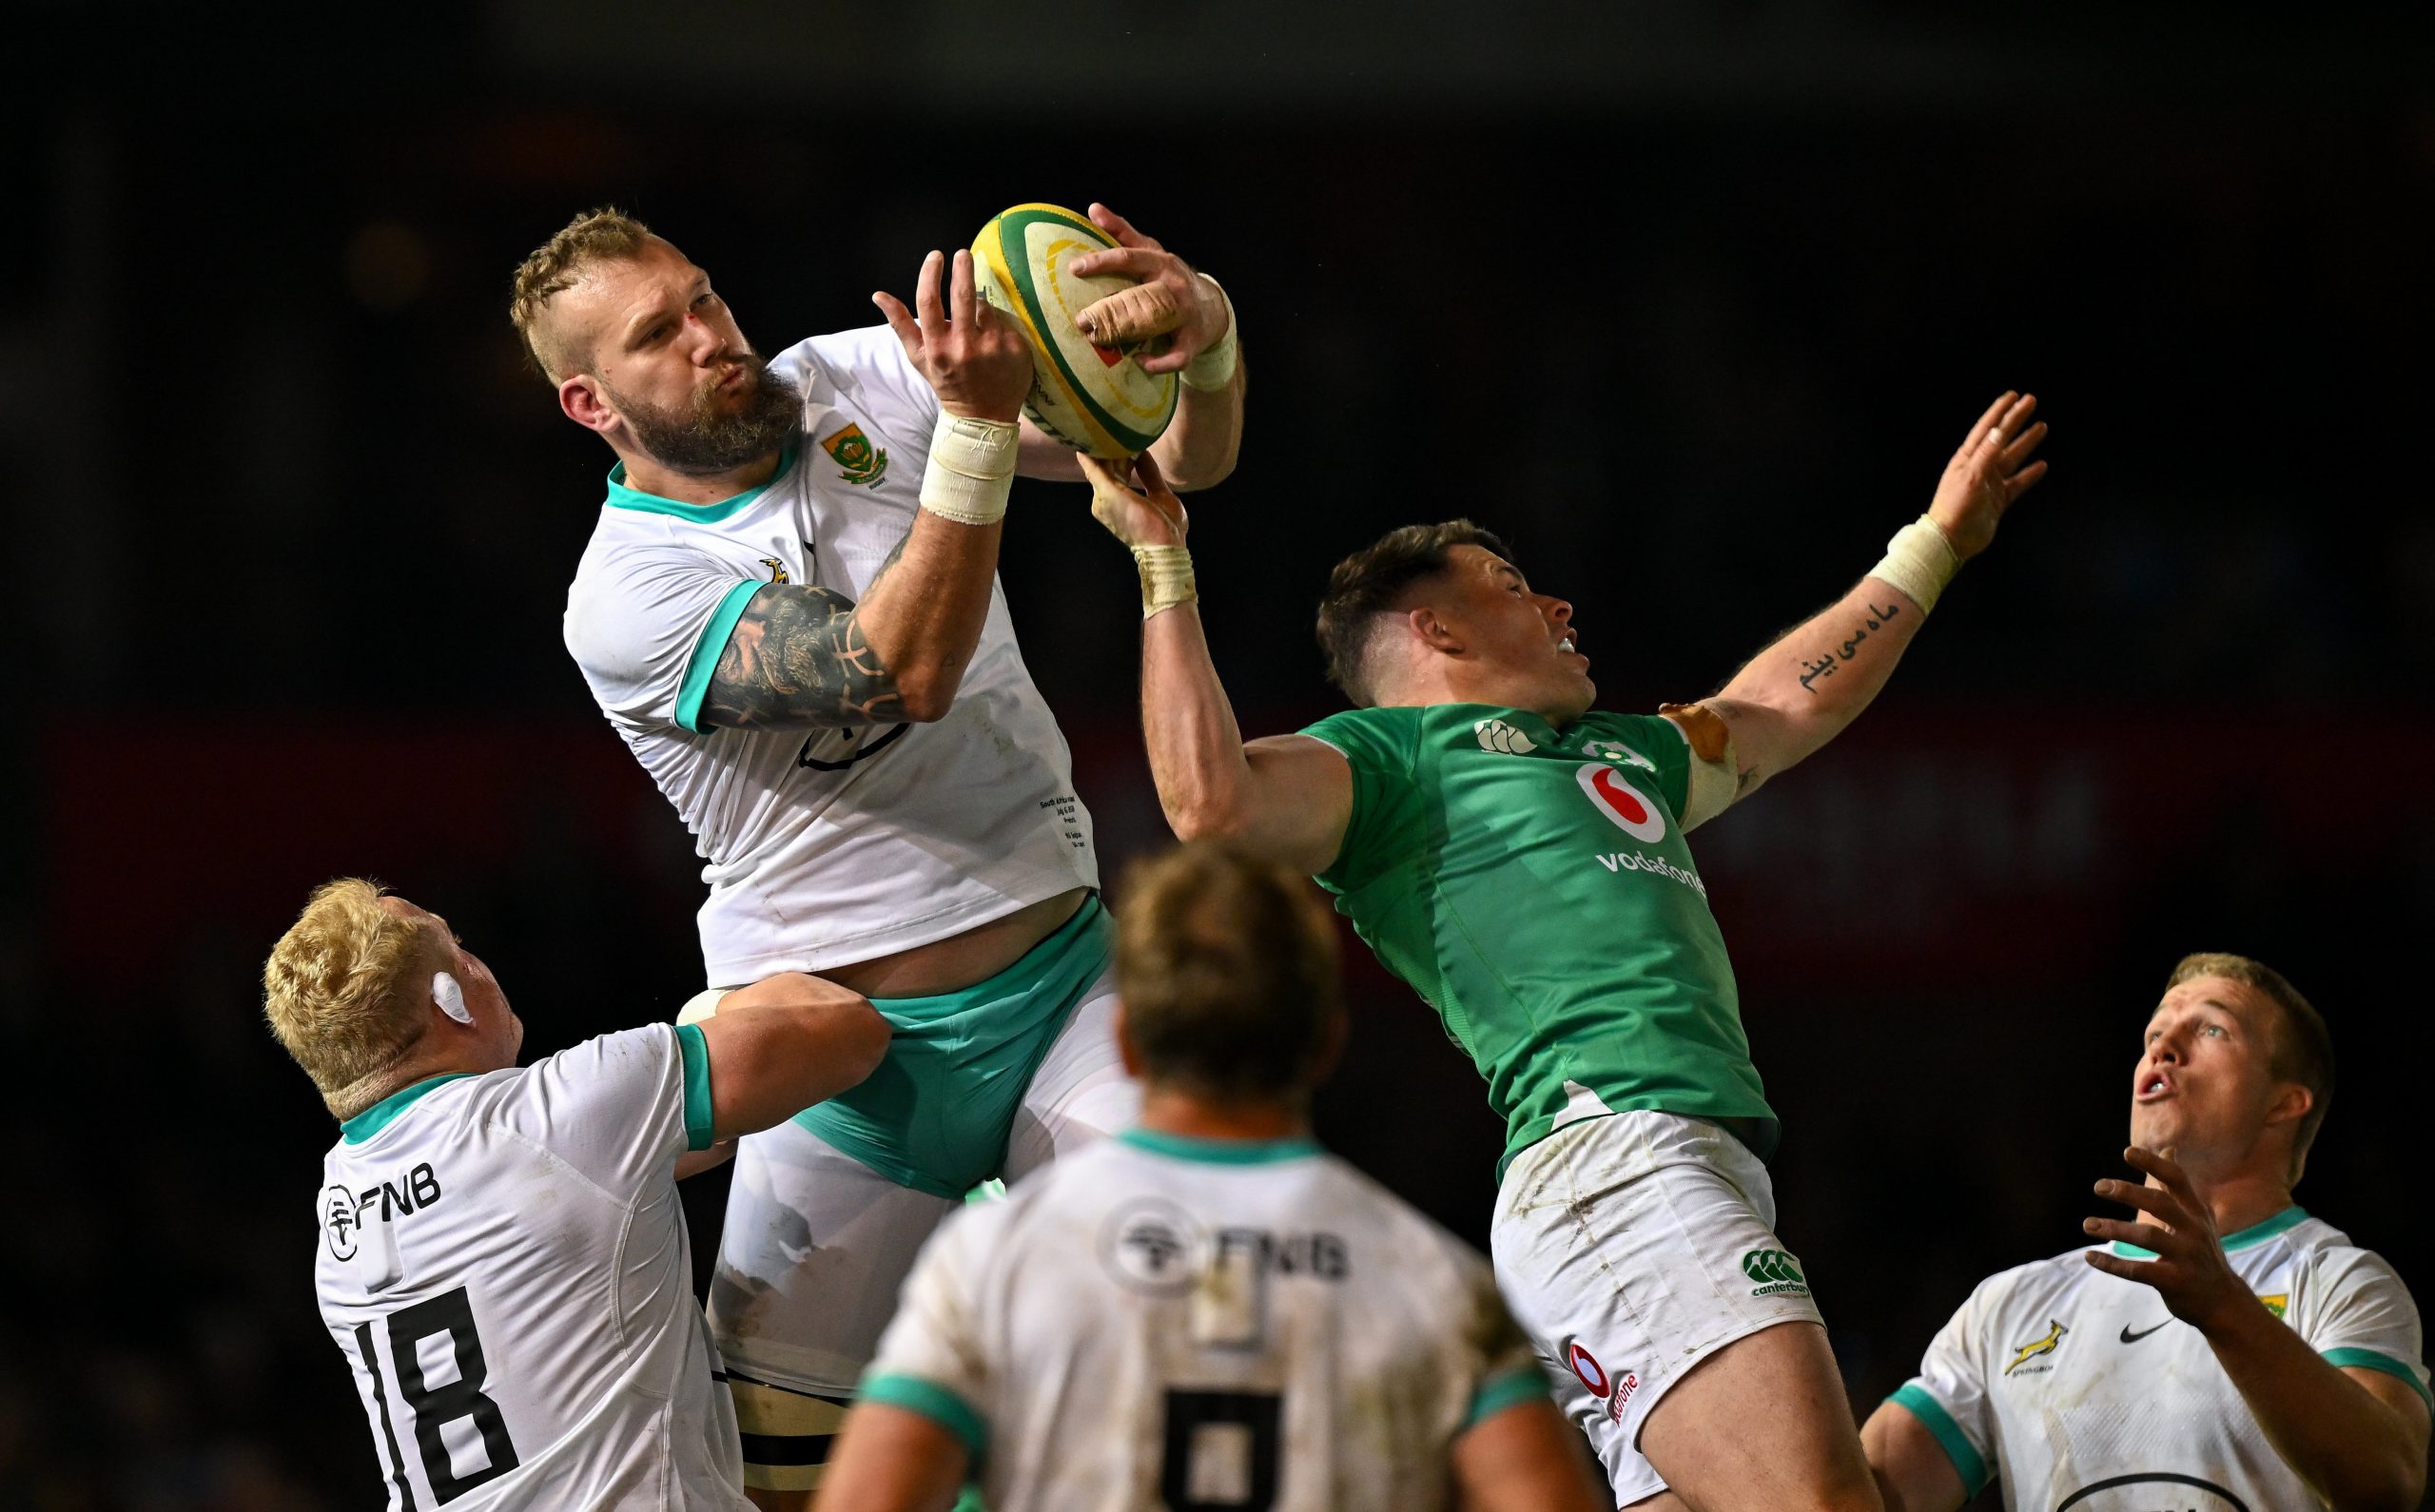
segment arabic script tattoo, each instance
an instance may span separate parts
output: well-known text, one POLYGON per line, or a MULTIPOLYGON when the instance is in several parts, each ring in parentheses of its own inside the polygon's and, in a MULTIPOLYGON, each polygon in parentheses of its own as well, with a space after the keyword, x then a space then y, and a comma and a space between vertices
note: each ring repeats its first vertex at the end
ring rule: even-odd
POLYGON ((1893 620, 1901 612, 1900 603, 1881 608, 1870 602, 1862 625, 1838 646, 1830 648, 1814 660, 1804 660, 1801 664, 1803 669, 1800 681, 1802 688, 1814 695, 1818 690, 1813 685, 1817 680, 1832 675, 1840 664, 1851 661, 1862 644, 1886 622, 1893 620))

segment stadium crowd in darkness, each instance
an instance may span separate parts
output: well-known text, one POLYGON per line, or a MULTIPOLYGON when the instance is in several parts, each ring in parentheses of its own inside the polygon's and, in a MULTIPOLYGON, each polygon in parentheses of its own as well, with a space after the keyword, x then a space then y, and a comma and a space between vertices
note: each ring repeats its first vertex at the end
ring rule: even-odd
MULTIPOLYGON (((2344 1054, 2343 1089, 2299 1198, 2429 1286, 2435 1241, 2415 1203, 2413 1069, 2386 1049, 2415 1011, 2390 985, 2435 914, 2435 796, 2396 774, 2435 769, 2435 523, 2408 438, 2427 429, 2435 124, 2424 107, 2326 100, 2275 116, 2114 103, 2020 121, 1954 104, 1853 115, 1568 112, 1562 131, 1606 154, 1594 197, 1523 116, 1179 129, 1159 178, 1107 183, 962 162, 957 128, 908 120, 833 163, 816 106, 747 111, 745 134, 497 87, 406 131, 370 106, 288 110, 120 96, 44 126, 6 168, 38 229, 0 250, 0 419, 21 499, 0 607, 34 713, 0 750, 0 1027, 16 1051, 0 1308, 0 1507, 81 1512, 360 1508, 378 1495, 360 1411, 312 1308, 306 1206, 331 1126, 259 1022, 259 961, 314 882, 366 870, 443 909, 515 985, 535 1055, 673 1007, 698 983, 690 848, 588 705, 556 624, 605 463, 521 370, 502 312, 506 271, 574 208, 614 196, 680 237, 765 346, 869 320, 864 299, 1014 199, 1103 197, 1225 278, 1242 313, 1254 414, 1239 473, 1195 509, 1201 591, 1246 727, 1283 728, 1330 707, 1303 612, 1336 555, 1393 523, 1468 513, 1506 533, 1537 581, 1570 597, 1610 705, 1701 694, 1922 505, 1956 428, 2004 384, 2040 394, 2056 472, 1940 611, 1865 733, 1700 841, 1784 1126, 1782 1230, 1819 1285, 1856 1401, 1871 1406, 1979 1276, 2069 1245, 2117 1150, 2136 1028, 2182 952, 2235 949, 2275 963, 2325 1009, 2344 1054), (1544 223, 1499 248, 1424 233, 1413 207, 1476 200, 1482 184, 1544 223), (179 278, 147 273, 166 224, 235 228, 181 242, 179 278), (134 412, 128 384, 181 387, 134 412)), ((1036 678, 1065 724, 1111 866, 1160 838, 1134 730, 1133 573, 1070 492, 1019 486, 1003 575, 1036 678)), ((1480 1240, 1499 1135, 1468 1067, 1422 1009, 1354 952, 1354 1050, 1319 1106, 1321 1135, 1457 1231, 1480 1240)), ((688 1192, 697 1224, 714 1224, 723 1173, 688 1192)))

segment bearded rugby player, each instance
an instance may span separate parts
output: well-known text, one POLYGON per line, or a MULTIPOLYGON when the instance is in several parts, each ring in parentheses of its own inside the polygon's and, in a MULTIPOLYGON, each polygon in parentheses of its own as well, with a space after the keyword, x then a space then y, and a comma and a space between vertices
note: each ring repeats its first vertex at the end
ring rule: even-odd
MULTIPOLYGON (((1090 821, 1073 788, 1067 746, 1023 663, 994 569, 1012 475, 1077 478, 1074 454, 1018 420, 1031 377, 1028 348, 1014 324, 977 297, 969 253, 925 260, 913 307, 875 294, 887 325, 812 338, 764 360, 699 266, 630 217, 604 211, 576 219, 518 270, 511 315, 567 417, 599 436, 617 458, 566 611, 565 639, 599 706, 696 836, 711 892, 699 919, 710 987, 730 987, 782 971, 812 971, 869 998, 896 1030, 886 1065, 853 1093, 743 1142, 709 1305, 732 1375, 750 1485, 765 1506, 804 1505, 843 1410, 922 1240, 976 1182, 1019 1173, 1129 1122, 1139 1098, 1113 1047, 1108 923, 1099 903, 1090 821)), ((1242 383, 1232 308, 1221 290, 1103 206, 1092 211, 1120 245, 1075 260, 1070 271, 1137 281, 1077 317, 1086 335, 1111 345, 1166 334, 1170 347, 1141 366, 1180 375, 1182 400, 1156 454, 1194 487, 1227 475, 1240 436, 1242 383)))

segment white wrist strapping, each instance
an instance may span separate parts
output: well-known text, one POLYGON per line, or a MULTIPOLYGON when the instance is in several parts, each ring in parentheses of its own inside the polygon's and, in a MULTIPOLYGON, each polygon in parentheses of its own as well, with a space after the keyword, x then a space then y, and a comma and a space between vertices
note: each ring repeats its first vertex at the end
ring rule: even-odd
POLYGON ((1227 320, 1225 331, 1218 341, 1193 358, 1180 372, 1180 380, 1186 387, 1204 392, 1221 390, 1232 382, 1237 367, 1237 320, 1230 298, 1213 277, 1198 274, 1218 290, 1226 306, 1227 320))
POLYGON ((1131 548, 1140 572, 1144 621, 1165 610, 1197 601, 1197 589, 1192 562, 1187 549, 1180 545, 1136 545, 1131 548))
POLYGON ((1896 587, 1915 601, 1923 614, 1932 611, 1944 588, 1949 584, 1961 565, 1942 529, 1925 514, 1898 532, 1888 543, 1885 557, 1867 573, 1896 587))
POLYGON ((919 496, 920 507, 959 523, 979 526, 1002 520, 1006 509, 1016 464, 1019 428, 1016 424, 941 413, 934 432, 919 496))

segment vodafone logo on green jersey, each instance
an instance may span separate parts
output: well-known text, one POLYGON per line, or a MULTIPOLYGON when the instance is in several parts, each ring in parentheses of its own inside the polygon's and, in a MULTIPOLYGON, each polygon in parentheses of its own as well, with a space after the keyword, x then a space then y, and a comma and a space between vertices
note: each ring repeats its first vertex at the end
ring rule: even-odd
POLYGON ((1578 766, 1575 777, 1584 791, 1602 813, 1633 838, 1651 844, 1661 841, 1666 833, 1666 817, 1657 804, 1604 762, 1590 762, 1578 766))

